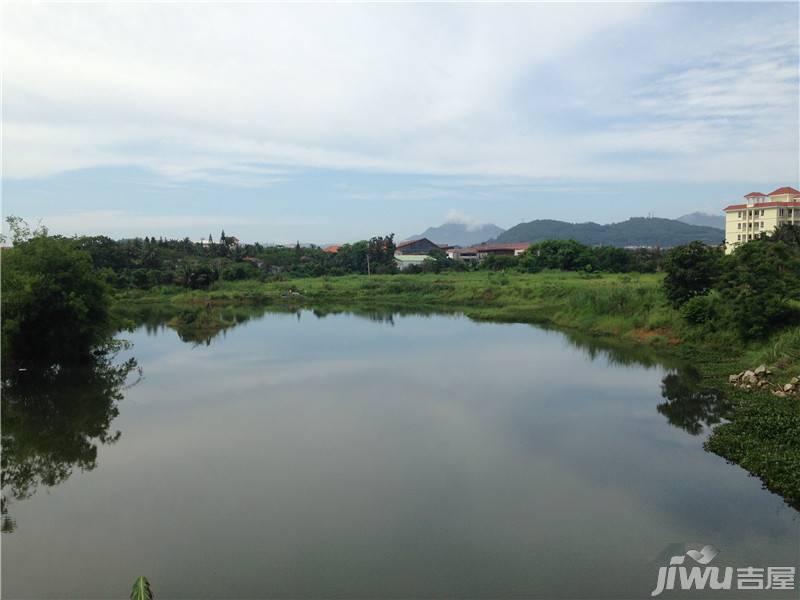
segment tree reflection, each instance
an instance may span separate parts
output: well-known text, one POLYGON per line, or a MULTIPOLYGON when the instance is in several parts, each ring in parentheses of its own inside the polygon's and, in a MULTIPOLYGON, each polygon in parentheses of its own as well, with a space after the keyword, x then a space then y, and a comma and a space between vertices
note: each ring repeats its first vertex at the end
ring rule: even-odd
POLYGON ((731 404, 722 392, 705 386, 699 373, 694 368, 684 368, 668 374, 662 380, 662 395, 667 401, 657 406, 658 412, 665 416, 671 425, 678 427, 693 435, 700 435, 706 427, 710 427, 730 417, 731 411, 731 404))
POLYGON ((124 390, 139 381, 141 373, 134 358, 114 365, 115 353, 103 353, 95 356, 90 364, 77 367, 56 367, 40 370, 15 371, 3 374, 2 387, 2 531, 14 531, 15 524, 8 514, 8 506, 12 500, 20 500, 32 496, 39 486, 52 487, 68 479, 74 470, 89 471, 97 466, 97 444, 113 444, 122 433, 111 431, 111 424, 118 414, 118 403, 123 397, 124 390), (127 378, 135 370, 139 376, 132 384, 126 385, 127 378))

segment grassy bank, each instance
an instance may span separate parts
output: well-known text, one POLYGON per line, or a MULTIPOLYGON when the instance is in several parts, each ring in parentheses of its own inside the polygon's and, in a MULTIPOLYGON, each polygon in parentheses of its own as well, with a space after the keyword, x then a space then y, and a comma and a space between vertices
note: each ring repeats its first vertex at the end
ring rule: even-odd
POLYGON ((263 283, 248 281, 219 283, 207 291, 187 291, 176 288, 157 288, 146 292, 130 291, 118 297, 124 303, 163 303, 180 306, 211 304, 215 306, 240 303, 370 307, 393 309, 456 311, 478 320, 549 323, 590 333, 618 336, 651 343, 676 342, 681 326, 678 314, 666 305, 659 290, 661 275, 586 275, 575 273, 548 272, 532 275, 471 272, 462 273, 309 278, 263 283))
POLYGON ((690 363, 702 374, 702 388, 723 390, 735 408, 730 422, 717 426, 705 445, 710 450, 742 466, 795 506, 800 506, 800 402, 796 396, 777 398, 768 392, 736 390, 728 386, 727 375, 765 363, 771 366, 777 383, 800 373, 800 330, 785 330, 768 340, 741 343, 732 331, 708 331, 688 326, 677 311, 668 305, 661 288, 662 275, 587 274, 559 272, 544 272, 535 274, 471 272, 463 273, 307 278, 263 283, 250 281, 217 283, 208 291, 190 291, 169 287, 118 294, 118 306, 147 306, 151 311, 170 311, 173 326, 184 339, 201 338, 247 318, 242 306, 313 307, 324 310, 351 309, 420 312, 458 312, 476 320, 539 323, 594 336, 604 336, 618 343, 646 345, 690 363))

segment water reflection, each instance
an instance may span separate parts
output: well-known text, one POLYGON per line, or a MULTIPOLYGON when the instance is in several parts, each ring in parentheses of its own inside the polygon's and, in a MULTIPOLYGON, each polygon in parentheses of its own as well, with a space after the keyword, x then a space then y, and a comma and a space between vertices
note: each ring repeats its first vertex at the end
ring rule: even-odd
POLYGON ((732 406, 723 392, 706 386, 696 369, 688 366, 675 372, 667 374, 662 381, 662 396, 667 400, 656 407, 659 413, 665 416, 671 425, 682 429, 692 435, 698 435, 704 432, 705 428, 710 428, 731 416, 732 406))
POLYGON ((158 335, 166 329, 173 329, 182 341, 198 346, 209 346, 213 340, 224 337, 226 332, 232 328, 247 323, 252 319, 262 317, 267 311, 278 312, 294 312, 294 309, 283 309, 261 305, 215 305, 208 301, 187 306, 152 304, 130 305, 120 309, 118 316, 128 323, 126 328, 130 331, 143 326, 149 335, 158 335))
POLYGON ((118 413, 118 405, 126 388, 140 380, 141 372, 133 358, 119 364, 114 364, 115 352, 94 357, 92 364, 66 368, 33 369, 3 373, 2 385, 2 532, 12 532, 17 526, 7 511, 12 501, 28 498, 41 486, 53 487, 68 479, 74 470, 89 471, 97 466, 97 444, 114 444, 122 434, 110 428, 118 413), (139 376, 133 383, 126 384, 129 375, 136 370, 139 376))
MULTIPOLYGON (((266 313, 285 314, 295 314, 298 322, 304 313, 309 313, 320 319, 345 314, 394 327, 396 317, 404 316, 427 317, 447 316, 432 310, 420 310, 350 307, 345 308, 320 305, 305 309, 292 305, 269 305, 257 304, 217 305, 207 302, 189 306, 159 305, 148 304, 127 306, 119 316, 127 321, 127 329, 132 332, 135 328, 144 327, 148 335, 157 335, 168 329, 175 331, 181 341, 197 346, 210 346, 213 341, 225 338, 226 333, 235 327, 263 317, 266 313)), ((457 312, 450 316, 458 316, 457 312)))
MULTIPOLYGON (((590 360, 606 359, 613 366, 657 368, 667 367, 672 370, 662 379, 662 396, 667 401, 656 406, 658 412, 666 417, 670 424, 695 436, 730 416, 731 406, 721 391, 706 386, 697 370, 669 354, 646 347, 571 331, 556 330, 564 335, 569 345, 584 352, 590 360)), ((419 310, 353 307, 349 308, 318 306, 305 310, 292 306, 268 305, 246 305, 214 307, 209 304, 186 309, 164 306, 143 306, 139 312, 130 313, 129 317, 139 326, 144 325, 149 333, 157 334, 166 327, 174 330, 182 341, 193 344, 209 346, 213 340, 224 337, 227 331, 237 326, 262 317, 267 313, 292 314, 300 321, 303 314, 312 314, 318 319, 345 314, 394 327, 396 317, 412 316, 417 317, 449 316, 433 310, 419 310)), ((538 324, 531 326, 539 329, 557 329, 538 324)), ((452 312, 450 316, 462 316, 452 312)))
MULTIPOLYGON (((75 468, 88 472, 96 467, 97 444, 113 444, 121 436, 119 431, 111 432, 111 425, 118 413, 117 403, 122 399, 129 375, 138 369, 135 358, 116 365, 111 355, 97 357, 94 364, 78 368, 20 371, 4 375, 2 383, 2 443, 3 531, 12 531, 15 526, 7 511, 10 501, 28 498, 39 486, 52 487, 66 480, 75 468)), ((574 332, 562 332, 570 346, 581 349, 592 362, 601 358, 616 366, 672 368, 662 380, 661 392, 665 401, 655 408, 673 426, 695 436, 730 416, 731 407, 724 394, 706 386, 697 371, 680 363, 673 357, 658 354, 647 348, 637 347, 574 332)), ((396 316, 430 317, 438 314, 431 312, 364 309, 317 308, 307 311, 291 307, 261 306, 213 307, 203 306, 186 309, 151 305, 139 307, 126 315, 130 328, 143 327, 150 337, 172 328, 182 342, 207 346, 233 328, 272 313, 294 314, 299 321, 304 314, 311 314, 318 319, 344 314, 394 327, 396 316)))
POLYGON ((550 329, 562 332, 569 344, 573 347, 581 350, 593 361, 603 357, 611 364, 615 366, 632 366, 652 368, 657 367, 666 367, 676 369, 682 367, 682 362, 673 356, 642 345, 635 345, 628 342, 619 341, 609 337, 599 337, 572 331, 564 331, 541 325, 537 325, 538 328, 550 329))
MULTIPOLYGON (((3 595, 11 597, 113 597, 130 584, 131 572, 148 574, 162 597, 538 597, 643 597, 653 589, 656 574, 648 560, 671 539, 701 540, 723 549, 735 564, 794 564, 797 528, 792 515, 742 470, 704 451, 701 442, 679 427, 712 421, 714 406, 688 410, 703 382, 673 383, 692 371, 652 353, 588 337, 569 336, 519 324, 475 324, 462 317, 400 318, 389 310, 332 316, 324 307, 316 311, 250 312, 248 325, 220 332, 209 347, 194 348, 151 312, 149 325, 130 334, 148 380, 125 393, 125 403, 106 402, 97 426, 107 440, 124 431, 116 445, 106 447, 80 423, 69 425, 81 448, 65 464, 74 474, 62 487, 11 506, 20 530, 4 538, 3 595), (682 417, 669 419, 655 408, 664 402, 682 417), (77 471, 97 463, 100 468, 85 477, 77 471), (168 327, 162 334, 149 337, 145 330, 168 327)), ((54 435, 51 423, 34 428, 46 437, 54 435)))

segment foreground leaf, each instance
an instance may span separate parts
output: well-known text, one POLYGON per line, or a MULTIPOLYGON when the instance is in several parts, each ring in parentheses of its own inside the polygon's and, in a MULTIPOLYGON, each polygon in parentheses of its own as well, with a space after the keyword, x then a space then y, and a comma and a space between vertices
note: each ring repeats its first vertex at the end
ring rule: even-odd
POLYGON ((146 577, 140 576, 134 583, 131 593, 130 600, 153 600, 153 596, 151 591, 149 582, 146 577))

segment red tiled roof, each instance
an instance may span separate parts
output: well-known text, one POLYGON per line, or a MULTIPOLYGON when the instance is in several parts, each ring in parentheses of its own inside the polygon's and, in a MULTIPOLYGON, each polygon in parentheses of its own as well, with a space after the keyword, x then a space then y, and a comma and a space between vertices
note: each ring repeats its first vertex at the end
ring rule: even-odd
POLYGON ((336 253, 339 251, 340 247, 339 245, 330 245, 324 248, 323 247, 323 251, 327 253, 336 253))
POLYGON ((765 197, 765 194, 758 192, 753 192, 749 193, 744 196, 745 198, 752 197, 765 197))
POLYGON ((723 210, 726 212, 736 210, 759 208, 780 207, 800 207, 800 202, 767 202, 763 203, 759 203, 749 207, 747 204, 740 204, 727 206, 723 210))
POLYGON ((791 187, 785 186, 787 187, 782 187, 770 193, 768 196, 789 194, 800 195, 800 191, 797 190, 791 187))
POLYGON ((469 252, 487 252, 501 250, 526 250, 531 244, 529 243, 499 243, 495 244, 485 244, 459 249, 460 253, 469 252))

